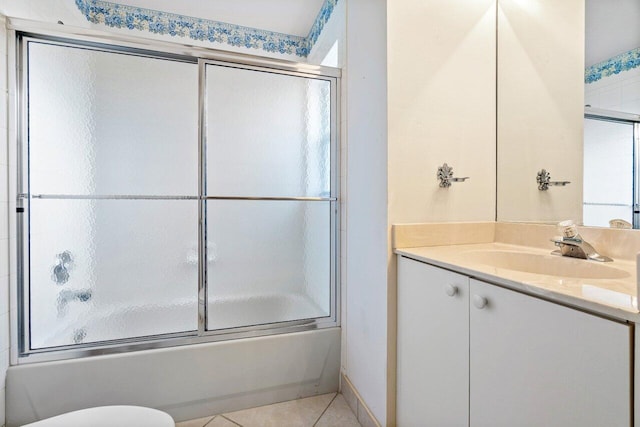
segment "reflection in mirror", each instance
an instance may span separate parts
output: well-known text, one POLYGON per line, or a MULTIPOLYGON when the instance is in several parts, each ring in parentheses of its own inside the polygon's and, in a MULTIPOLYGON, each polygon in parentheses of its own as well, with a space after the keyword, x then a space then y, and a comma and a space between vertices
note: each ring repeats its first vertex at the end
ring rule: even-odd
POLYGON ((640 170, 640 37, 640 0, 498 0, 498 65, 497 221, 555 222, 569 218, 583 225, 623 228, 640 225, 640 179, 637 174, 640 170), (550 187, 547 191, 539 191, 535 174, 542 169, 548 170, 553 180, 571 181, 571 185, 550 187))
POLYGON ((497 220, 502 221, 535 222, 556 222, 567 219, 582 223, 582 166, 584 103, 584 0, 498 0, 498 42, 497 75, 498 79, 497 144, 497 220), (570 181, 566 186, 549 186, 546 191, 539 189, 537 177, 542 168, 549 173, 551 181, 570 181))
POLYGON ((584 189, 583 220, 585 225, 609 227, 611 220, 624 220, 613 225, 634 224, 633 206, 634 202, 634 169, 633 165, 634 153, 634 127, 632 123, 600 118, 590 118, 586 117, 584 129, 585 134, 584 147, 584 189))
POLYGON ((640 114, 640 25, 640 2, 636 0, 586 0, 585 55, 585 105, 584 140, 584 197, 583 212, 585 225, 598 226, 629 227, 632 223, 635 229, 640 226, 638 193, 639 183, 637 163, 640 114))

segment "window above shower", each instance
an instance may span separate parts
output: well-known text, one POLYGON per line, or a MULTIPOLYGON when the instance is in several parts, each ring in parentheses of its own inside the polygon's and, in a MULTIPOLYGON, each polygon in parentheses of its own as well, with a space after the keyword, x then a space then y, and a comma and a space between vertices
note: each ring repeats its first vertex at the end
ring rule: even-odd
POLYGON ((148 348, 294 331, 338 325, 337 252, 338 209, 337 154, 337 115, 339 72, 325 67, 306 72, 293 64, 247 57, 183 55, 71 39, 18 34, 19 88, 23 95, 18 110, 21 124, 17 143, 19 156, 18 199, 20 354, 23 362, 115 352, 122 346, 148 348))

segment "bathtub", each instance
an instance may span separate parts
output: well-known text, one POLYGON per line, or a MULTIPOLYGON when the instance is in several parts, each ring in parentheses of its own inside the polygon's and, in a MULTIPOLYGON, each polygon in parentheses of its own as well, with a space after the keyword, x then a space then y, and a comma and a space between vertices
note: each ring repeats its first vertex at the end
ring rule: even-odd
MULTIPOLYGON (((38 363, 28 363, 10 367, 7 373, 6 394, 6 411, 7 427, 17 426, 70 411, 101 405, 140 405, 159 409, 169 413, 178 421, 325 393, 337 391, 340 365, 340 327, 329 327, 309 331, 230 340, 38 363)), ((242 321, 258 324, 270 319, 293 319, 320 309, 304 296, 290 296, 286 298, 273 294, 260 297, 220 299, 211 303, 208 310, 221 315, 210 317, 211 327, 225 328, 242 321)), ((156 320, 163 330, 181 316, 194 316, 193 302, 182 302, 165 311, 166 307, 157 307, 150 311, 130 310, 110 312, 107 317, 93 316, 94 320, 59 329, 50 337, 51 343, 78 338, 78 329, 85 330, 81 337, 84 343, 114 338, 108 323, 116 321, 128 325, 128 334, 144 334, 143 329, 135 330, 144 323, 156 320)))
MULTIPOLYGON (((47 337, 35 343, 34 348, 46 348, 77 344, 88 344, 106 341, 193 331, 198 329, 198 313, 197 300, 192 298, 184 298, 162 305, 96 309, 77 303, 73 308, 76 312, 67 313, 69 319, 77 319, 67 323, 59 322, 47 337)), ((232 329, 247 325, 266 325, 278 322, 327 317, 327 313, 305 294, 279 293, 265 293, 261 294, 232 295, 225 297, 217 297, 208 304, 208 330, 232 329)))

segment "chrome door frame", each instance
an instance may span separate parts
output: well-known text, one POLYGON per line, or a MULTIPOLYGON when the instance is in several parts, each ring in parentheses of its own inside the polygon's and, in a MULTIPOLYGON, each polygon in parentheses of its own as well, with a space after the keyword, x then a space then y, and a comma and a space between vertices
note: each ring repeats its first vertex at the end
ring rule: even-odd
POLYGON ((171 43, 97 31, 8 18, 9 38, 15 41, 15 49, 9 49, 10 87, 15 88, 17 103, 9 107, 15 119, 16 138, 8 143, 16 147, 17 167, 15 224, 17 233, 16 258, 12 268, 16 268, 16 280, 11 284, 14 296, 10 302, 17 308, 17 316, 12 321, 16 326, 11 329, 12 348, 11 357, 12 364, 23 364, 126 352, 295 332, 340 326, 340 278, 339 263, 340 257, 339 232, 340 228, 339 133, 341 69, 326 67, 171 43), (77 195, 72 197, 65 195, 29 195, 28 176, 27 82, 22 67, 26 62, 28 41, 34 41, 72 47, 85 47, 106 52, 121 53, 199 64, 199 130, 199 196, 77 195), (31 198, 122 199, 167 199, 172 200, 196 199, 199 204, 199 219, 198 330, 40 349, 30 349, 29 320, 30 315, 28 226, 29 202, 31 198), (205 107, 204 102, 205 91, 204 70, 205 64, 219 64, 240 68, 330 81, 331 87, 331 147, 330 198, 305 197, 272 198, 268 197, 205 197, 206 175, 205 107), (214 199, 330 201, 330 259, 331 265, 330 316, 211 331, 206 331, 206 218, 205 201, 214 199))

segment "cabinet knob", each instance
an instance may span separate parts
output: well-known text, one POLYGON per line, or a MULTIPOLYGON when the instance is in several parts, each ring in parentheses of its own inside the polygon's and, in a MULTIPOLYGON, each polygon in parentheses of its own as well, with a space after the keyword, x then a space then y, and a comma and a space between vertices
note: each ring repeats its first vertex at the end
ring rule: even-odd
POLYGON ((488 301, 486 298, 479 295, 474 295, 473 298, 473 303, 476 308, 481 309, 485 308, 488 303, 488 301))
POLYGON ((458 292, 458 287, 454 285, 450 284, 446 284, 445 287, 445 291, 447 295, 451 297, 457 294, 458 292))

